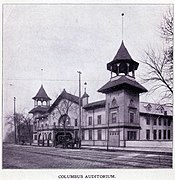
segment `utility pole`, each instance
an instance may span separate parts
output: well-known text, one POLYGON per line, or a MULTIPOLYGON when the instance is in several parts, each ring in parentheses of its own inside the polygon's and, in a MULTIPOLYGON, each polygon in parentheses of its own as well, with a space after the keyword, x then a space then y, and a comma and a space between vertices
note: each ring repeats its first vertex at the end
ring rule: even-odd
POLYGON ((81 74, 83 74, 79 71, 76 72, 79 74, 79 138, 81 142, 81 74))
POLYGON ((108 124, 107 129, 107 152, 109 149, 109 128, 110 114, 110 104, 108 102, 107 110, 108 108, 107 113, 107 117, 108 123, 107 126, 108 124))
POLYGON ((14 124, 15 138, 15 144, 17 144, 17 140, 16 131, 16 97, 14 97, 14 124))

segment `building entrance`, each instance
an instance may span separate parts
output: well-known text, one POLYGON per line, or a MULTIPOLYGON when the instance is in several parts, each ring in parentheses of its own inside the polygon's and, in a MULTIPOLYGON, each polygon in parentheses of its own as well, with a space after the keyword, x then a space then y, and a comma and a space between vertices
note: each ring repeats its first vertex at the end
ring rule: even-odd
POLYGON ((118 147, 120 146, 120 136, 119 131, 109 131, 109 146, 118 147))
POLYGON ((70 141, 74 140, 73 139, 73 134, 70 132, 65 132, 67 133, 62 132, 58 132, 57 134, 56 132, 55 139, 55 146, 62 145, 63 144, 65 140, 70 141))

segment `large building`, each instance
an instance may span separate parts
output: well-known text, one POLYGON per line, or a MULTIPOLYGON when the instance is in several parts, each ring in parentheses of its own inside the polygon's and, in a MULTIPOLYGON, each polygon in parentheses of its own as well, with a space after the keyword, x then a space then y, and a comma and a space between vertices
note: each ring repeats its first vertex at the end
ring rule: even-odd
POLYGON ((33 98, 34 102, 34 108, 29 112, 33 114, 34 123, 33 136, 33 143, 44 146, 56 146, 60 141, 59 137, 65 134, 72 137, 78 137, 80 126, 81 128, 81 133, 82 145, 123 147, 130 146, 145 146, 143 145, 152 146, 163 146, 172 141, 172 122, 172 107, 163 105, 143 102, 139 102, 139 94, 148 91, 144 87, 135 80, 135 71, 138 69, 139 63, 133 60, 122 41, 121 45, 116 55, 112 61, 107 64, 107 68, 110 72, 111 76, 108 82, 97 91, 106 95, 106 99, 100 101, 89 103, 88 100, 89 96, 85 91, 81 99, 81 127, 79 123, 79 99, 77 96, 67 93, 65 89, 63 91, 50 107, 50 99, 46 93, 42 85, 35 97, 33 98))

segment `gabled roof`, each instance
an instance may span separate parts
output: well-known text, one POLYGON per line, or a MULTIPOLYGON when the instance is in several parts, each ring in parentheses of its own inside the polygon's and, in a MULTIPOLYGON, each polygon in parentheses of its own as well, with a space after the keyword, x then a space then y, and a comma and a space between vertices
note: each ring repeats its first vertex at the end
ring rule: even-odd
POLYGON ((147 89, 146 89, 141 85, 133 78, 131 78, 127 76, 121 75, 123 76, 117 76, 117 79, 115 80, 111 80, 108 82, 102 87, 97 91, 99 92, 106 93, 115 91, 121 89, 125 88, 125 89, 129 88, 128 89, 132 88, 133 90, 134 92, 134 90, 140 93, 145 92, 147 92, 147 89))
POLYGON ((79 104, 79 97, 66 92, 65 88, 55 101, 49 109, 48 112, 51 112, 59 103, 62 99, 66 99, 76 104, 79 104))
POLYGON ((43 85, 42 84, 38 92, 35 97, 34 97, 31 99, 37 100, 37 99, 41 100, 42 99, 48 101, 46 100, 51 100, 48 96, 44 88, 43 89, 43 85))
POLYGON ((48 106, 38 106, 34 108, 30 111, 28 112, 31 113, 32 113, 32 114, 37 112, 46 113, 49 108, 48 106))
POLYGON ((91 103, 90 103, 84 106, 83 108, 87 110, 94 109, 101 108, 105 107, 106 103, 106 100, 100 100, 102 101, 98 101, 91 103))

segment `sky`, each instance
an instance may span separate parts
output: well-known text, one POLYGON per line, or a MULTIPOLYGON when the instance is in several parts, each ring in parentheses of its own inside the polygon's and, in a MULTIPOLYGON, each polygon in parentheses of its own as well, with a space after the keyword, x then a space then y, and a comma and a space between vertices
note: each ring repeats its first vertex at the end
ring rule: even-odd
MULTIPOLYGON (((124 13, 123 37, 124 43, 130 54, 133 59, 140 63, 139 67, 136 73, 136 80, 140 81, 139 77, 142 72, 146 72, 146 69, 141 62, 145 56, 144 51, 151 47, 162 47, 162 40, 160 39, 158 27, 166 10, 168 10, 169 5, 4 5, 3 8, 3 117, 13 112, 13 97, 16 97, 16 112, 28 112, 35 106, 31 97, 34 97, 42 84, 53 103, 56 98, 61 92, 65 88, 67 92, 78 95, 78 71, 82 71, 82 94, 84 90, 83 84, 87 81, 87 93, 90 95, 89 102, 105 99, 105 96, 96 91, 101 87, 110 79, 110 73, 106 67, 107 63, 113 60, 121 44, 122 38, 122 22, 121 13, 124 13), (41 71, 43 68, 43 74, 41 71)), ((151 96, 147 96, 143 94, 140 97, 140 101, 155 102, 157 98, 155 95, 151 96)), ((149 91, 150 85, 145 86, 149 91)))

